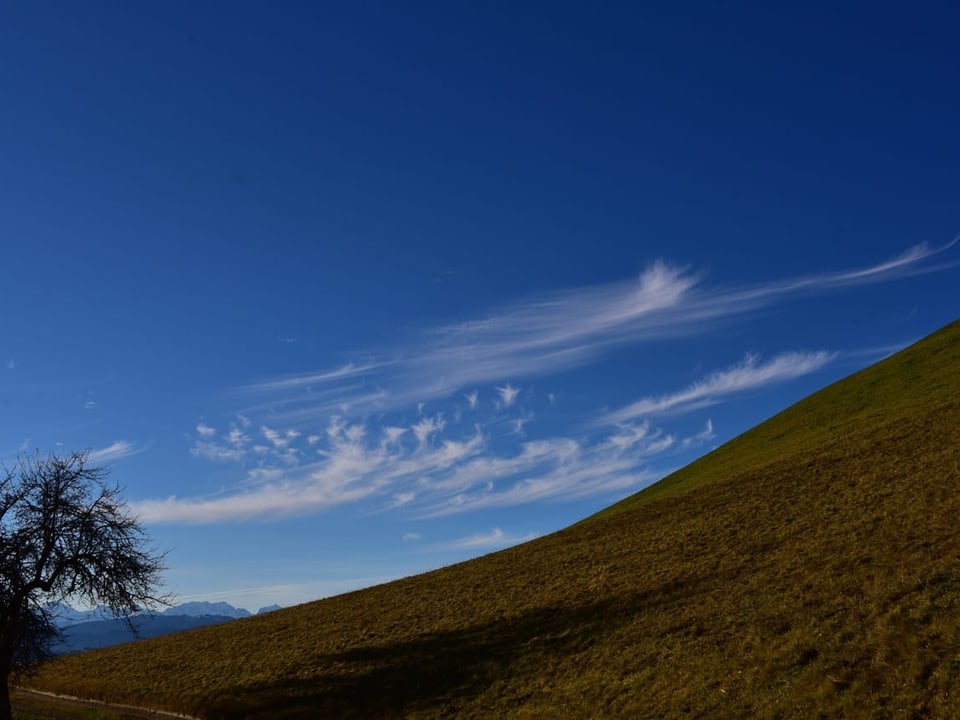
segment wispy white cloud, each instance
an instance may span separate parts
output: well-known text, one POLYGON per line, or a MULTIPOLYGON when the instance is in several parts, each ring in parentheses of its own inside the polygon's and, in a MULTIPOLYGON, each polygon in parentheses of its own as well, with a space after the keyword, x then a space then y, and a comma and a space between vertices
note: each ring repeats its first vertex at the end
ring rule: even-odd
MULTIPOLYGON (((831 352, 787 352, 766 361, 752 355, 673 394, 649 395, 625 407, 606 412, 574 437, 554 436, 529 440, 520 432, 531 415, 519 412, 520 378, 552 373, 588 364, 616 345, 650 342, 712 329, 718 321, 771 305, 789 297, 885 280, 924 270, 924 261, 941 251, 918 246, 902 256, 872 267, 739 288, 709 288, 703 277, 663 262, 656 262, 635 281, 558 292, 508 306, 482 319, 436 328, 405 347, 392 348, 387 359, 375 358, 326 371, 263 381, 238 390, 245 407, 226 430, 205 434, 198 425, 191 452, 198 457, 237 463, 237 483, 212 496, 152 498, 136 505, 145 522, 207 523, 278 519, 358 502, 369 512, 391 510, 422 518, 537 502, 621 496, 660 478, 665 460, 715 439, 712 423, 690 436, 650 425, 651 418, 688 412, 744 392, 817 371, 835 358, 831 352), (469 390, 482 384, 495 389, 496 416, 477 390, 469 390), (467 403, 472 429, 462 422, 463 398, 467 403)), ((530 405, 539 397, 556 398, 529 391, 530 405)))
MULTIPOLYGON (((338 579, 316 582, 279 584, 234 588, 212 592, 178 595, 177 602, 227 600, 233 602, 249 602, 256 597, 258 604, 275 603, 285 606, 297 604, 395 580, 396 576, 370 576, 338 579)), ((257 605, 246 608, 256 612, 257 605)))
POLYGON ((517 417, 511 420, 512 428, 512 433, 516 435, 524 435, 524 428, 533 418, 532 414, 525 416, 517 417))
POLYGON ((508 456, 480 456, 462 464, 444 478, 421 484, 426 492, 419 514, 421 518, 437 517, 495 507, 507 507, 545 501, 556 502, 619 493, 640 488, 663 477, 664 473, 650 466, 652 458, 668 452, 677 445, 677 438, 658 429, 618 428, 615 433, 591 444, 570 438, 557 438, 524 442, 519 453, 508 456), (628 435, 633 437, 628 441, 623 439, 628 435))
POLYGON ((924 267, 920 265, 924 260, 940 254, 954 247, 960 240, 960 235, 939 248, 932 247, 927 243, 920 243, 908 249, 899 255, 891 259, 873 266, 832 274, 826 274, 807 279, 812 284, 822 283, 839 287, 885 279, 892 276, 915 275, 942 269, 938 267, 924 267))
POLYGON ((649 437, 650 433, 650 428, 649 423, 645 422, 640 424, 623 423, 618 427, 616 432, 608 438, 607 442, 618 451, 621 452, 633 447, 638 443, 646 441, 649 437))
POLYGON ((243 448, 233 447, 214 442, 202 441, 197 441, 190 450, 192 455, 220 462, 241 462, 247 455, 247 450, 243 448))
POLYGON ((285 448, 290 442, 278 432, 270 427, 263 425, 260 429, 261 433, 265 439, 271 443, 275 448, 280 449, 285 448))
POLYGON ((400 507, 408 504, 416 498, 416 492, 402 492, 394 495, 393 502, 393 507, 400 507))
POLYGON ((384 445, 391 446, 396 445, 404 435, 408 432, 407 428, 392 426, 387 426, 382 429, 383 437, 382 441, 384 445))
MULTIPOLYGON (((428 331, 414 346, 395 349, 393 360, 346 365, 336 369, 255 383, 239 390, 249 398, 268 398, 264 403, 287 420, 335 411, 345 403, 353 413, 377 412, 447 395, 466 385, 500 380, 516 369, 522 374, 541 374, 582 365, 610 342, 619 343, 637 333, 626 329, 634 323, 646 324, 668 308, 676 307, 698 280, 681 269, 657 261, 635 281, 557 293, 512 306, 485 319, 450 325, 428 331)), ((663 318, 655 321, 656 326, 666 323, 663 318)))
MULTIPOLYGON (((619 438, 627 432, 622 428, 595 443, 563 437, 523 442, 518 449, 495 450, 481 427, 474 428, 473 434, 447 438, 436 418, 425 418, 404 433, 397 434, 394 427, 374 428, 333 418, 317 460, 305 461, 303 452, 284 465, 285 455, 271 445, 260 459, 261 464, 244 471, 244 480, 231 491, 207 497, 172 497, 142 501, 134 506, 146 523, 218 523, 257 518, 267 520, 308 513, 345 504, 369 501, 368 506, 394 510, 401 508, 414 517, 434 517, 488 507, 501 507, 546 500, 555 501, 576 499, 638 487, 660 476, 647 465, 653 457, 667 451, 675 442, 674 437, 656 429, 634 433, 630 442, 619 438)), ((214 460, 235 459, 225 442, 211 449, 199 441, 194 452, 214 460)), ((283 452, 301 450, 306 441, 295 437, 283 452)))
MULTIPOLYGON (((412 345, 392 348, 387 357, 342 365, 338 368, 252 383, 238 390, 241 398, 256 403, 252 408, 269 408, 278 422, 306 422, 336 412, 360 415, 383 412, 450 395, 481 383, 503 383, 506 378, 543 376, 584 366, 615 347, 689 335, 713 328, 720 322, 801 296, 880 282, 938 269, 927 261, 952 247, 952 243, 937 249, 921 243, 895 258, 867 267, 739 287, 708 286, 703 275, 662 261, 654 262, 634 280, 553 292, 506 306, 485 317, 426 330, 412 345)), ((472 392, 465 395, 470 404, 472 392)))
POLYGON ((414 532, 408 532, 403 534, 402 539, 404 543, 414 542, 419 541, 422 537, 420 533, 414 532))
POLYGON ((123 440, 119 440, 104 448, 95 449, 88 452, 87 458, 90 463, 100 463, 112 461, 142 452, 144 448, 139 448, 129 441, 123 440))
POLYGON ((495 388, 500 399, 499 402, 499 407, 504 408, 509 408, 514 404, 520 392, 520 388, 515 388, 508 384, 507 385, 498 387, 495 388))
POLYGON ((150 523, 202 524, 233 522, 258 518, 265 519, 276 519, 318 510, 347 502, 355 502, 369 495, 370 491, 346 490, 335 495, 320 487, 314 487, 307 483, 279 482, 270 487, 225 497, 189 499, 173 496, 160 500, 149 500, 132 504, 139 517, 150 523))
POLYGON ((8 359, 6 363, 6 367, 7 369, 12 370, 16 368, 17 366, 15 359, 11 358, 9 359, 8 359))
MULTIPOLYGON (((259 436, 266 442, 255 442, 252 436, 246 431, 252 424, 247 416, 239 415, 229 423, 228 429, 224 432, 219 432, 211 425, 200 423, 195 428, 197 435, 189 452, 194 456, 218 462, 244 464, 253 459, 260 463, 269 460, 280 462, 288 466, 299 462, 300 449, 291 446, 302 434, 296 429, 279 430, 262 424, 259 429, 259 436)), ((307 438, 307 446, 312 445, 317 441, 307 438)))
POLYGON ((915 339, 898 343, 844 352, 839 354, 840 359, 845 360, 854 359, 863 361, 865 359, 871 363, 884 359, 906 348, 921 339, 916 337, 915 339))
POLYGON ((597 420, 598 424, 618 424, 641 418, 667 413, 680 413, 708 405, 727 395, 798 377, 819 370, 835 358, 835 353, 819 351, 815 352, 793 352, 780 354, 766 363, 761 363, 757 355, 748 355, 742 362, 727 369, 716 372, 676 393, 654 397, 643 398, 623 408, 603 414, 597 420))
POLYGON ((699 446, 716 438, 716 434, 714 431, 713 423, 711 419, 707 419, 704 430, 697 434, 686 438, 683 440, 682 445, 686 448, 699 446))
POLYGON ((301 375, 294 375, 265 381, 247 386, 246 390, 271 392, 280 390, 308 388, 312 385, 324 385, 336 381, 368 374, 383 366, 382 363, 369 362, 362 364, 348 363, 336 369, 301 375))
MULTIPOLYGON (((445 473, 483 450, 484 436, 479 432, 458 440, 445 439, 426 442, 441 426, 434 418, 424 420, 434 429, 421 428, 422 443, 402 445, 394 435, 394 442, 383 442, 394 433, 389 428, 379 435, 369 433, 363 425, 346 423, 341 417, 334 417, 327 427, 325 447, 314 453, 318 460, 305 462, 295 447, 264 446, 264 452, 257 455, 260 463, 273 463, 268 469, 261 465, 246 471, 246 482, 240 483, 232 494, 195 498, 171 497, 137 503, 136 509, 147 522, 205 523, 260 518, 269 519, 307 513, 376 496, 391 506, 406 505, 422 477, 445 473)), ((222 455, 230 450, 221 444, 208 457, 217 460, 246 458, 222 455)), ((208 449, 198 442, 193 454, 201 454, 208 449)))
POLYGON ((522 543, 539 537, 539 533, 531 532, 521 536, 508 534, 497 527, 486 533, 481 533, 462 538, 452 542, 447 546, 452 549, 466 549, 475 550, 501 548, 522 543))
POLYGON ((431 436, 436 433, 443 430, 445 423, 441 416, 425 418, 415 424, 410 428, 416 437, 420 447, 423 448, 428 442, 431 436))

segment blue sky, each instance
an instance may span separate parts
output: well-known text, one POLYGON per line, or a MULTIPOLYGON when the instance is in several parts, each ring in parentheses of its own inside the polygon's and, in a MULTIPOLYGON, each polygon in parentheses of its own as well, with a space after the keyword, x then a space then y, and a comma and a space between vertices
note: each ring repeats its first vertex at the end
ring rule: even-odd
POLYGON ((804 5, 785 10, 767 4, 353 3, 52 3, 9 3, 0 13, 0 233, 3 291, 0 313, 0 455, 8 464, 19 452, 90 450, 93 460, 108 466, 159 546, 170 549, 168 587, 182 599, 228 600, 237 606, 286 605, 455 562, 563 527, 651 483, 811 392, 956 319, 960 311, 960 226, 956 6, 804 5))

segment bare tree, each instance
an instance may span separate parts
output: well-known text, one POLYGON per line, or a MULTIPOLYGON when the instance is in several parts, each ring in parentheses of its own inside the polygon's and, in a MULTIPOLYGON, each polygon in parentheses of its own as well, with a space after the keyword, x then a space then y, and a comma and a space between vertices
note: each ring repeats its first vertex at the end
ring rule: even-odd
POLYGON ((50 603, 67 601, 107 606, 115 616, 129 621, 135 612, 166 602, 155 594, 164 565, 163 555, 150 546, 141 526, 121 499, 118 486, 106 482, 107 470, 88 465, 85 452, 62 457, 57 455, 21 457, 12 468, 0 468, 0 677, 0 720, 11 720, 9 682, 12 674, 26 671, 48 656, 59 633, 49 608, 50 603))

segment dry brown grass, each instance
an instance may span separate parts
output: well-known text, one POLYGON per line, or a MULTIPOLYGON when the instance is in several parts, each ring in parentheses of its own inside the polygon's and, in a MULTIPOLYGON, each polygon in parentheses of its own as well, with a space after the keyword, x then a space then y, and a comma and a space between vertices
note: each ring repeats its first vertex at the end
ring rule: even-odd
POLYGON ((464 718, 786 717, 960 718, 960 324, 955 323, 912 348, 807 399, 644 492, 566 530, 508 550, 434 572, 235 623, 69 657, 51 663, 31 682, 37 687, 76 695, 183 710, 207 718, 464 718))

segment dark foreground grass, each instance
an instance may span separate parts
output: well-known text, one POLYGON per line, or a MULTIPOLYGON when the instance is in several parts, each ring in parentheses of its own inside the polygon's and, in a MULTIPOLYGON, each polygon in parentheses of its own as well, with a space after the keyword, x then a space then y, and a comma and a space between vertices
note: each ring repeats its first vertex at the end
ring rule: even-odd
POLYGON ((785 717, 960 718, 960 324, 955 323, 906 351, 810 397, 656 485, 564 531, 484 558, 358 592, 220 626, 60 659, 44 668, 32 685, 64 693, 185 711, 205 718, 472 718, 785 717))
MULTIPOLYGON (((143 720, 145 716, 141 713, 125 713, 121 711, 100 707, 93 707, 79 703, 52 698, 40 697, 20 691, 14 689, 12 696, 13 716, 14 720, 143 720)), ((165 720, 165 718, 153 715, 153 720, 165 720)))

